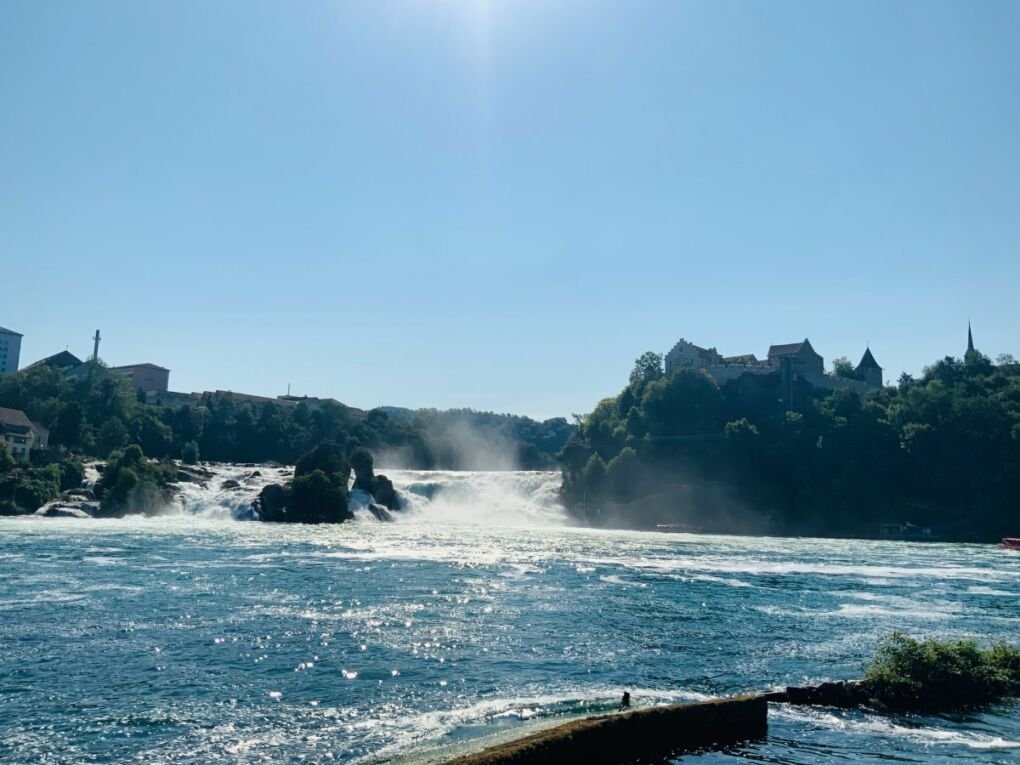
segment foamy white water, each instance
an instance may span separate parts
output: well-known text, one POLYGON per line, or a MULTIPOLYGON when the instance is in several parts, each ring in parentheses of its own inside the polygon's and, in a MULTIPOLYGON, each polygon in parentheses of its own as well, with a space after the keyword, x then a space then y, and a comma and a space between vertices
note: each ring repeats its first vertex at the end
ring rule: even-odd
MULTIPOLYGON (((554 472, 476 471, 430 471, 378 470, 392 480, 406 506, 393 517, 398 522, 419 522, 514 527, 558 526, 568 523, 567 516, 559 500, 560 475, 554 472)), ((252 518, 251 504, 267 484, 285 482, 293 478, 293 467, 281 467, 227 465, 206 465, 202 468, 211 475, 204 481, 177 483, 169 512, 181 512, 205 518, 247 520, 252 518)), ((379 522, 365 509, 369 496, 353 491, 350 506, 359 522, 379 522)))

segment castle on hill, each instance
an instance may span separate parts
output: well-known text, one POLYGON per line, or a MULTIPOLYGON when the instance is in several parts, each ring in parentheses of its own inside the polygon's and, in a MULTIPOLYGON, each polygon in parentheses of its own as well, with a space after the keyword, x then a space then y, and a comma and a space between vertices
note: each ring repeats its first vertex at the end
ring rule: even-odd
POLYGON ((841 377, 825 374, 823 357, 816 352, 807 337, 801 342, 770 346, 765 359, 759 359, 753 354, 723 356, 714 348, 704 348, 681 338, 664 357, 666 375, 684 368, 702 370, 714 378, 719 385, 746 376, 774 376, 780 378, 783 391, 791 390, 797 384, 819 390, 850 389, 862 393, 882 387, 882 369, 868 347, 855 369, 854 377, 841 377))

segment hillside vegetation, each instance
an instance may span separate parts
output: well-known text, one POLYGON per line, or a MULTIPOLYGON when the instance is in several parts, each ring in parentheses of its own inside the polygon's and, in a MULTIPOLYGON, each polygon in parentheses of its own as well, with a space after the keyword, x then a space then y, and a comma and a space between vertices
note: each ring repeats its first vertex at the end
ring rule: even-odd
POLYGON ((989 541, 1020 532, 1016 526, 1020 481, 1020 364, 1006 356, 996 363, 973 351, 964 360, 947 357, 928 367, 918 380, 904 374, 896 387, 885 387, 864 396, 843 389, 787 407, 777 389, 755 381, 733 381, 721 388, 703 371, 684 369, 666 377, 655 353, 639 358, 627 386, 616 396, 603 400, 587 415, 561 455, 565 502, 576 516, 595 525, 646 527, 660 523, 687 523, 707 530, 876 536, 881 522, 908 522, 929 527, 946 538, 989 541))
POLYGON ((170 408, 142 403, 126 379, 93 361, 71 372, 42 366, 0 377, 0 406, 22 410, 34 421, 50 429, 50 444, 60 451, 101 459, 136 444, 148 458, 235 462, 276 462, 292 464, 302 455, 323 442, 335 443, 348 452, 362 446, 381 456, 380 463, 390 467, 459 469, 470 467, 483 469, 556 468, 555 456, 575 429, 561 418, 540 423, 525 417, 461 410, 447 412, 395 410, 393 418, 381 408, 364 413, 331 401, 287 405, 270 402, 236 401, 226 396, 209 395, 190 406, 170 408))

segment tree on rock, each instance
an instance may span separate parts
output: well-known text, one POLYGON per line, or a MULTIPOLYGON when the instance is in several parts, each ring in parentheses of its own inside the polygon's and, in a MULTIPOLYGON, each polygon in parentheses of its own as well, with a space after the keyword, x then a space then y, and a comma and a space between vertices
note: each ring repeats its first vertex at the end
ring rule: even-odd
POLYGON ((343 474, 345 482, 349 477, 351 468, 342 451, 334 442, 323 442, 299 458, 295 467, 295 477, 310 473, 316 470, 320 470, 328 476, 336 474, 343 474))
POLYGON ((336 480, 336 475, 330 476, 317 468, 310 473, 296 477, 293 481, 290 500, 290 505, 295 513, 301 517, 302 522, 311 523, 341 523, 348 519, 346 482, 341 483, 336 480))
POLYGON ((306 523, 342 523, 352 517, 348 509, 348 485, 351 469, 341 449, 335 444, 327 442, 318 445, 299 459, 295 469, 295 478, 287 487, 275 484, 265 487, 256 501, 256 507, 259 518, 264 521, 306 523))

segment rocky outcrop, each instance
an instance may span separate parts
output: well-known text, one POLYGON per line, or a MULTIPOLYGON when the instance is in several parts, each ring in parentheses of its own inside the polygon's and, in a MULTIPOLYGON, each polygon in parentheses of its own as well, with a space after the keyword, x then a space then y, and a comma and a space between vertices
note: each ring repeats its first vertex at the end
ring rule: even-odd
POLYGON ((270 522, 288 522, 290 519, 287 512, 287 507, 291 491, 287 487, 277 484, 272 484, 264 487, 253 503, 253 511, 260 520, 270 522))
POLYGON ((376 503, 382 505, 391 511, 400 509, 400 500, 391 480, 384 475, 374 475, 374 459, 366 449, 360 448, 354 450, 351 455, 350 461, 355 474, 353 489, 363 491, 372 496, 376 503))
POLYGON ((384 475, 380 474, 373 477, 373 490, 370 492, 378 503, 392 511, 401 509, 401 503, 398 495, 391 480, 384 475))
POLYGON ((375 503, 370 503, 368 506, 368 510, 372 513, 375 518, 381 522, 394 522, 394 518, 387 508, 375 503))
POLYGON ((374 485, 374 459, 370 452, 363 448, 357 448, 350 454, 350 463, 355 475, 353 489, 364 491, 371 495, 374 485))
POLYGON ((337 446, 325 442, 301 457, 295 468, 294 479, 286 486, 274 484, 265 487, 253 504, 253 509, 259 520, 271 522, 320 523, 341 523, 353 517, 348 508, 348 493, 347 489, 350 473, 350 466, 337 446))
POLYGON ((214 473, 207 469, 199 466, 191 465, 182 465, 177 467, 175 481, 181 483, 195 483, 204 485, 213 477, 214 473))
POLYGON ((93 518, 99 511, 99 504, 94 502, 68 503, 58 501, 45 505, 33 514, 37 516, 52 518, 66 518, 89 519, 93 518))
MULTIPOLYGON (((292 481, 285 485, 273 484, 265 487, 252 506, 254 513, 260 520, 273 522, 338 523, 352 519, 354 515, 349 506, 348 485, 352 468, 355 475, 352 491, 356 494, 355 505, 368 509, 376 519, 385 522, 393 521, 392 511, 400 508, 400 499, 392 483, 386 476, 374 474, 374 460, 368 451, 360 448, 351 453, 349 462, 334 444, 321 444, 298 461, 292 481)), ((232 488, 233 481, 225 481, 222 488, 232 488)))
POLYGON ((784 690, 767 693, 763 695, 767 701, 800 705, 826 706, 846 709, 859 707, 871 703, 871 696, 867 684, 863 681, 841 681, 837 682, 825 682, 815 686, 788 687, 784 690))

